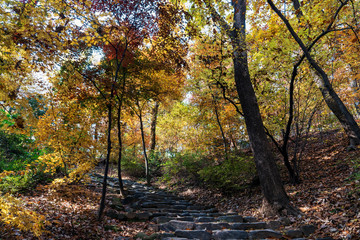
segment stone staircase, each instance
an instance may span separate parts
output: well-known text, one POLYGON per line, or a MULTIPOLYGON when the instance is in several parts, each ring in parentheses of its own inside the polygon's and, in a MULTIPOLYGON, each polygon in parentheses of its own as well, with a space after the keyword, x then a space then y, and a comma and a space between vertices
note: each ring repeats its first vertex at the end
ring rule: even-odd
MULTIPOLYGON (((157 233, 150 236, 143 234, 139 234, 133 239, 157 239, 174 240, 197 239, 204 240, 217 239, 221 240, 226 239, 305 239, 315 232, 316 228, 312 225, 305 225, 295 230, 286 229, 284 226, 289 225, 289 219, 283 218, 278 221, 260 222, 254 217, 219 212, 216 208, 197 205, 183 198, 170 193, 128 180, 124 180, 124 184, 128 192, 128 196, 124 199, 113 199, 111 207, 115 210, 110 210, 106 212, 107 216, 120 220, 151 221, 150 227, 157 233)), ((118 188, 117 180, 113 178, 109 178, 109 187, 115 192, 118 188)), ((100 174, 92 177, 97 178, 99 182, 100 174)), ((119 236, 118 240, 127 239, 119 236)))

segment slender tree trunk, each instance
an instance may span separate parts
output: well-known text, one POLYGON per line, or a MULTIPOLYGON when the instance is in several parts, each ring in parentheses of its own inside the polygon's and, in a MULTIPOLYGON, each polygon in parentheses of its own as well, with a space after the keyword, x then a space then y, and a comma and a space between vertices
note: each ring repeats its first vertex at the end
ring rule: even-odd
POLYGON ((117 119, 118 137, 119 148, 118 151, 118 166, 117 164, 118 171, 118 175, 119 187, 120 195, 124 197, 126 196, 126 192, 125 194, 122 178, 122 171, 121 167, 122 157, 122 150, 123 146, 122 141, 122 136, 121 119, 122 101, 122 99, 119 99, 118 114, 117 119))
MULTIPOLYGON (((98 220, 101 220, 105 206, 106 193, 107 189, 107 181, 108 175, 109 165, 111 150, 111 136, 112 116, 112 107, 111 102, 109 102, 107 108, 108 106, 108 121, 107 140, 107 153, 104 172, 103 185, 101 199, 98 214, 98 220)), ((110 101, 113 97, 114 91, 114 83, 111 90, 111 92, 110 101)))
POLYGON ((258 173, 263 194, 264 194, 264 210, 272 212, 281 212, 285 209, 288 214, 298 214, 298 210, 292 207, 288 197, 283 186, 271 148, 265 132, 258 105, 256 97, 251 81, 248 68, 245 35, 246 0, 233 1, 234 13, 234 25, 232 29, 219 14, 209 1, 203 1, 210 11, 214 21, 219 23, 229 36, 233 47, 233 57, 235 78, 236 88, 238 93, 244 116, 247 130, 254 155, 255 162, 258 173))
MULTIPOLYGON (((354 146, 360 144, 360 129, 351 113, 348 110, 342 101, 333 89, 328 76, 320 66, 314 59, 310 54, 308 49, 296 33, 289 22, 286 18, 281 12, 274 4, 271 0, 267 0, 270 6, 273 10, 282 20, 285 24, 294 39, 302 49, 306 58, 314 70, 315 70, 318 77, 318 81, 315 81, 319 88, 327 105, 337 118, 341 124, 350 141, 350 148, 354 148, 354 146)), ((335 14, 336 15, 338 14, 342 7, 346 5, 350 0, 345 0, 340 6, 335 14)), ((332 22, 328 28, 332 26, 332 22)))
POLYGON ((154 106, 152 110, 151 126, 150 143, 150 154, 153 155, 156 147, 156 130, 157 118, 159 106, 159 103, 156 101, 154 106))
POLYGON ((143 124, 142 115, 142 109, 141 109, 139 104, 137 101, 137 104, 139 112, 138 116, 139 118, 140 124, 141 136, 142 140, 143 152, 145 160, 145 170, 147 185, 149 186, 151 185, 150 178, 149 167, 149 163, 147 154, 146 150, 145 137, 143 124))
POLYGON ((216 98, 213 93, 212 95, 214 106, 214 110, 217 122, 222 136, 224 148, 225 154, 225 159, 228 160, 228 155, 229 151, 227 141, 222 125, 220 121, 218 109, 217 104, 216 98))

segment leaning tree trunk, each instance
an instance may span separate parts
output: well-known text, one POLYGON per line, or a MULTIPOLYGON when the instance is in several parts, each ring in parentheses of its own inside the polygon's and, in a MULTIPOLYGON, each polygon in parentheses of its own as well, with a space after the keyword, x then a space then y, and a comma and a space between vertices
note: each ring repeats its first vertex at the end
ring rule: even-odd
MULTIPOLYGON (((326 73, 314 59, 310 54, 310 49, 307 48, 300 38, 296 33, 287 19, 275 5, 271 0, 267 0, 267 1, 272 9, 282 20, 285 24, 295 41, 296 41, 303 51, 305 56, 309 63, 315 71, 319 81, 315 81, 318 86, 327 105, 334 114, 341 124, 343 128, 349 139, 350 144, 350 148, 354 148, 355 146, 360 144, 360 129, 355 120, 353 116, 348 110, 342 101, 334 90, 326 73)), ((328 27, 317 39, 329 32, 336 18, 340 11, 350 0, 346 0, 341 3, 335 14, 328 27)), ((294 4, 295 9, 298 6, 294 4)))
POLYGON ((210 11, 214 21, 219 23, 229 36, 233 47, 233 60, 236 86, 244 116, 247 130, 254 156, 255 162, 259 177, 262 190, 264 197, 264 206, 266 206, 266 210, 271 210, 271 212, 283 212, 283 210, 290 214, 298 214, 298 210, 291 206, 289 199, 284 189, 270 145, 265 132, 257 101, 256 96, 251 81, 248 68, 245 37, 246 1, 244 0, 233 1, 234 13, 234 25, 232 29, 219 14, 209 1, 203 1, 210 11))

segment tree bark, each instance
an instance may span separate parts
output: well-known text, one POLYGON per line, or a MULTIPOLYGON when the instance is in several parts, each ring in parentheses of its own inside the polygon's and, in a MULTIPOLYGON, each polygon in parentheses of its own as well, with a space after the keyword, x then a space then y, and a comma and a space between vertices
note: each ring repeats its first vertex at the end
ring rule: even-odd
MULTIPOLYGON (((101 220, 105 206, 106 193, 107 189, 107 181, 108 175, 109 165, 111 150, 111 136, 112 116, 112 108, 111 101, 109 101, 107 105, 108 111, 108 120, 107 139, 107 153, 105 165, 104 176, 103 181, 103 185, 101 199, 99 207, 98 216, 98 220, 101 220)), ((114 84, 112 84, 110 100, 113 98, 114 92, 114 84)))
POLYGON ((149 169, 149 163, 147 153, 146 151, 145 138, 144 130, 142 116, 142 108, 141 110, 140 105, 138 101, 137 103, 138 108, 139 112, 138 115, 140 123, 141 136, 142 140, 143 152, 145 160, 145 170, 147 185, 149 186, 151 185, 149 169))
POLYGON ((235 78, 236 87, 239 97, 244 116, 247 129, 258 173, 263 194, 264 194, 264 207, 272 212, 280 213, 286 210, 288 214, 298 214, 298 210, 291 206, 290 202, 282 183, 270 145, 266 136, 256 97, 251 81, 249 73, 246 48, 245 35, 246 0, 241 0, 237 1, 233 1, 234 13, 234 25, 232 29, 218 13, 209 1, 204 1, 211 14, 214 21, 219 23, 229 36, 233 49, 233 58, 235 78))
POLYGON ((117 121, 118 135, 118 142, 119 146, 118 153, 118 175, 119 187, 120 195, 124 197, 126 196, 126 194, 124 190, 124 187, 122 179, 122 171, 121 167, 122 157, 122 151, 123 147, 122 140, 121 118, 122 102, 122 98, 120 98, 119 101, 117 121))
POLYGON ((213 102, 214 106, 214 110, 217 122, 218 125, 222 136, 224 148, 225 154, 225 159, 228 160, 228 156, 229 150, 226 137, 220 120, 219 115, 217 104, 217 102, 216 98, 214 94, 212 94, 213 102))
POLYGON ((159 106, 159 103, 156 101, 154 106, 152 110, 151 128, 151 132, 150 137, 151 135, 150 142, 150 152, 153 156, 155 150, 156 144, 156 130, 157 118, 159 106))

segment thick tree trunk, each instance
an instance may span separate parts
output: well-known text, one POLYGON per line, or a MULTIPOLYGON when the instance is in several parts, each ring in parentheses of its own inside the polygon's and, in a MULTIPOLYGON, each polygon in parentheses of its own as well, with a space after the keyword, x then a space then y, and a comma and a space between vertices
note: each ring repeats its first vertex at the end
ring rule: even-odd
POLYGON ((155 150, 156 144, 156 130, 157 118, 159 106, 159 103, 156 101, 154 106, 152 110, 151 126, 150 127, 151 131, 150 136, 150 152, 153 156, 155 150))
POLYGON ((244 116, 247 130, 254 155, 255 162, 258 173, 263 194, 264 194, 264 204, 266 211, 271 210, 272 213, 281 213, 284 211, 289 214, 299 214, 298 210, 291 206, 289 199, 284 189, 270 145, 265 132, 258 105, 255 93, 250 78, 247 60, 245 33, 246 5, 246 0, 232 1, 234 9, 234 25, 232 29, 219 14, 209 1, 204 0, 205 6, 209 9, 214 21, 219 23, 222 28, 226 31, 230 38, 233 48, 233 60, 236 86, 244 116))
POLYGON ((295 209, 291 206, 287 195, 284 189, 275 161, 272 151, 265 133, 256 98, 251 82, 247 67, 247 57, 245 51, 241 52, 235 48, 234 57, 234 63, 235 79, 236 85, 242 108, 251 145, 254 155, 255 162, 260 180, 262 191, 267 202, 271 208, 277 212, 279 212, 285 209, 291 214, 296 213, 295 209))

